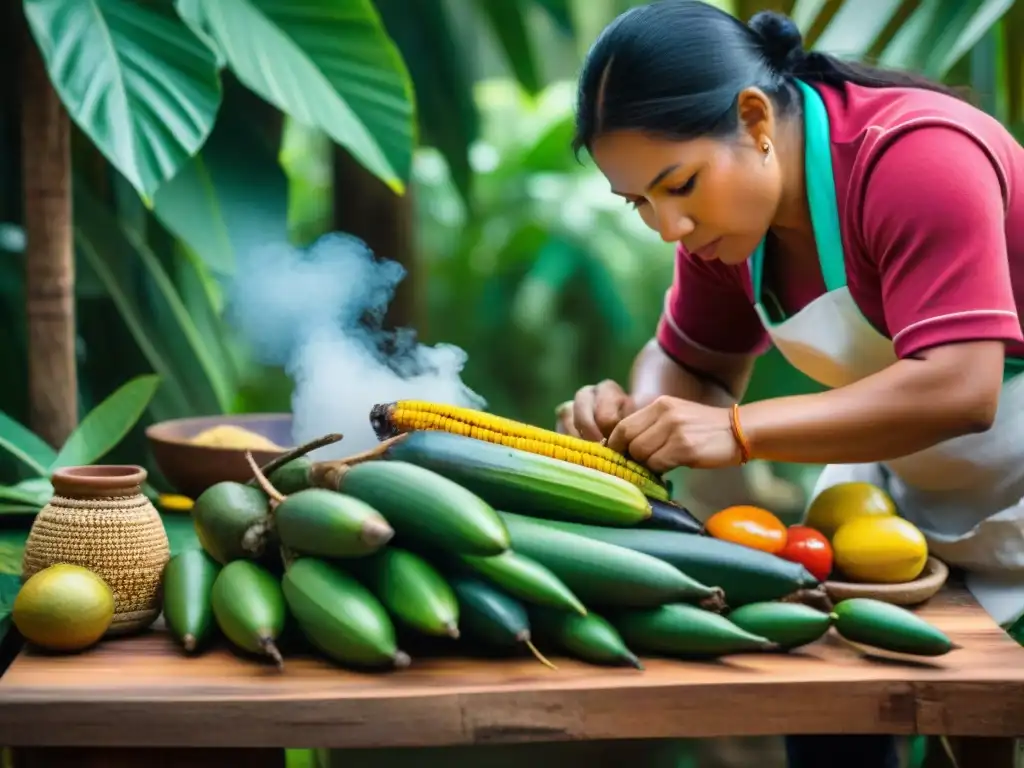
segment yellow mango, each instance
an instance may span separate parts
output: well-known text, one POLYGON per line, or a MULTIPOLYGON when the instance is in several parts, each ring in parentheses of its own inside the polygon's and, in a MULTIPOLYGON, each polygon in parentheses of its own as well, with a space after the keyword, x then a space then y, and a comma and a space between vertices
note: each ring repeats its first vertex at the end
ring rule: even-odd
POLYGON ((895 516, 857 517, 841 525, 832 538, 835 566, 849 581, 869 583, 903 583, 915 580, 924 569, 928 555, 928 547, 924 536, 918 528, 905 519, 895 516))
POLYGON ((840 526, 854 519, 862 517, 895 516, 897 511, 894 502, 885 490, 873 484, 860 481, 851 481, 830 486, 815 497, 809 507, 804 524, 820 532, 831 539, 840 526))

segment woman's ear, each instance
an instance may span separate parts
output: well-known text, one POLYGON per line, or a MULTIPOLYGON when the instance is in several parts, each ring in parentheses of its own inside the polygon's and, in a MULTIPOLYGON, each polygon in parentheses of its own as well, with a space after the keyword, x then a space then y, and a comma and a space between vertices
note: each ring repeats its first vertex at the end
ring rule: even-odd
POLYGON ((770 143, 774 140, 777 128, 773 105, 770 99, 761 89, 754 87, 744 89, 739 93, 737 101, 738 117, 742 135, 748 137, 755 149, 762 152, 762 146, 766 140, 770 143))

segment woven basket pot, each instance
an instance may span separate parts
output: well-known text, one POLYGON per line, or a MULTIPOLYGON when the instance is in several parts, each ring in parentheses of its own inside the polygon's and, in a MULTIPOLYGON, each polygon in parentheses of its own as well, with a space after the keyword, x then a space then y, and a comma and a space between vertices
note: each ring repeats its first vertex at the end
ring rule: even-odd
POLYGON ((56 563, 70 563, 88 568, 104 579, 113 591, 115 602, 115 615, 106 636, 120 635, 143 630, 150 626, 160 613, 162 572, 170 556, 169 543, 159 514, 140 488, 148 475, 143 467, 131 465, 96 465, 57 469, 50 478, 55 492, 49 503, 38 512, 25 545, 22 579, 27 579, 37 572, 56 563))

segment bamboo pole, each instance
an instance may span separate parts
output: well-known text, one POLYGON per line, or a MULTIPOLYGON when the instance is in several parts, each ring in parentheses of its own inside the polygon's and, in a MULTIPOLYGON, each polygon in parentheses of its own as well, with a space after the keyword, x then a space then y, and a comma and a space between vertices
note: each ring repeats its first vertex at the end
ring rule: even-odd
POLYGON ((28 346, 29 427, 54 448, 62 445, 78 423, 75 341, 73 232, 72 227, 70 126, 68 116, 50 81, 37 45, 23 22, 21 82, 21 106, 22 180, 24 200, 24 226, 26 235, 25 274, 28 346))

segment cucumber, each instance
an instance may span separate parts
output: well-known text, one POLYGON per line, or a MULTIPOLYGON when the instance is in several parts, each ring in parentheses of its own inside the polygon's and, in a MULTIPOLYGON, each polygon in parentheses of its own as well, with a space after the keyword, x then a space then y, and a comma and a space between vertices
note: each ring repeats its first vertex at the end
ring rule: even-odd
POLYGON ((636 527, 644 529, 673 531, 688 534, 704 534, 704 524, 685 508, 673 502, 654 499, 648 499, 652 510, 652 515, 639 523, 636 527))
POLYGON ((365 668, 386 667, 403 668, 410 664, 410 656, 397 648, 395 628, 381 602, 356 579, 333 565, 313 557, 301 557, 289 564, 283 579, 283 589, 287 604, 303 633, 310 643, 331 659, 344 664, 365 668))
POLYGON ((344 566, 377 597, 391 614, 410 627, 427 635, 459 637, 459 606, 454 591, 438 570, 420 555, 396 547, 388 547, 371 556, 348 562, 344 566))
POLYGON ((538 641, 549 643, 577 658, 591 663, 618 666, 632 666, 642 671, 643 666, 635 654, 625 645, 620 634, 608 620, 592 612, 582 616, 559 610, 534 606, 528 609, 530 620, 538 641))
POLYGON ((337 465, 336 471, 325 474, 325 478, 336 490, 364 501, 378 510, 395 530, 401 540, 454 553, 487 556, 500 554, 509 548, 508 532, 493 508, 483 500, 459 484, 428 469, 409 463, 397 461, 370 460, 353 465, 337 465))
POLYGON ((270 504, 269 498, 258 488, 230 481, 223 481, 212 486, 203 492, 196 500, 191 513, 196 533, 202 548, 223 566, 236 559, 259 559, 266 551, 270 504))
POLYGON ((221 568, 203 549, 189 549, 181 552, 170 559, 165 567, 162 581, 164 618, 170 634, 189 653, 196 651, 205 644, 212 634, 215 623, 212 605, 212 589, 221 568))
POLYGON ((489 557, 463 556, 459 558, 463 565, 491 581, 511 595, 528 603, 570 611, 583 616, 587 614, 587 609, 570 589, 549 569, 537 562, 517 552, 509 550, 499 555, 489 557))
POLYGON ((279 669, 283 669, 283 660, 275 642, 285 629, 287 612, 280 582, 266 569, 249 560, 235 560, 222 568, 214 582, 211 594, 211 606, 216 621, 223 634, 237 647, 248 652, 266 655, 273 659, 279 669))
POLYGON ((812 590, 820 586, 819 581, 800 564, 788 561, 771 554, 723 540, 668 531, 623 529, 544 520, 546 526, 619 546, 654 557, 671 564, 692 578, 724 590, 726 602, 733 608, 750 603, 776 600, 806 590, 812 590))
POLYGON ((274 527, 282 545, 297 553, 320 557, 337 558, 363 557, 379 550, 393 537, 394 531, 382 515, 365 501, 322 488, 311 488, 296 492, 277 505, 272 513, 274 527))
POLYGON ((500 589, 475 576, 460 574, 450 576, 450 582, 459 602, 463 637, 499 651, 517 650, 525 646, 540 662, 552 668, 556 668, 537 649, 532 643, 529 615, 523 604, 500 589))
POLYGON ((309 488, 313 486, 311 470, 314 462, 305 456, 301 456, 279 467, 268 475, 268 480, 281 493, 287 495, 296 493, 309 488))
POLYGON ((814 642, 824 636, 832 624, 832 615, 808 606, 797 603, 769 602, 750 603, 727 613, 727 618, 742 629, 776 643, 785 651, 814 642))
POLYGON ((610 619, 628 645, 640 651, 687 657, 713 657, 734 653, 773 650, 778 647, 766 638, 749 632, 739 627, 720 614, 713 613, 688 604, 670 604, 651 609, 617 611, 610 619))
MULTIPOLYGON (((546 566, 569 587, 584 604, 643 608, 674 602, 700 601, 712 607, 721 607, 721 591, 691 578, 672 565, 649 555, 573 533, 548 525, 542 520, 501 511, 501 517, 510 533, 513 550, 546 566)), ((698 538, 680 534, 671 534, 691 538, 698 538)))
POLYGON ((470 490, 495 507, 555 518, 611 525, 630 526, 648 518, 652 515, 651 505, 639 487, 615 475, 559 459, 462 435, 436 430, 417 430, 405 434, 388 446, 385 455, 387 459, 409 462, 436 472, 470 490))
POLYGON ((842 637, 850 641, 890 651, 923 656, 939 656, 960 648, 946 634, 914 613, 902 607, 871 598, 851 598, 837 603, 832 617, 835 628, 842 637))

